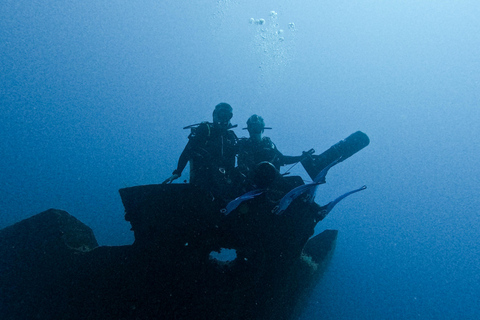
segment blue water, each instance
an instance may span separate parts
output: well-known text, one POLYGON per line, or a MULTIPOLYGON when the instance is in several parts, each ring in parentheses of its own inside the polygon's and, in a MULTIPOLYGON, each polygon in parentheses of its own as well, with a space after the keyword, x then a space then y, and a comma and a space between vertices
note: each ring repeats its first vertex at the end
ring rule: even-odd
MULTIPOLYGON (((112 1, 43 1, 7 0, 0 3, 0 229, 52 207, 66 210, 91 227, 101 245, 130 244, 133 240, 117 190, 123 187, 161 182, 170 175, 188 138, 183 126, 210 119, 214 105, 223 101, 232 104, 239 137, 246 120, 253 113, 261 114, 273 129, 267 132, 282 152, 293 156, 313 147, 320 153, 358 129, 370 135, 371 145, 329 172, 326 184, 319 187, 316 201, 323 205, 342 193, 366 184, 369 188, 342 201, 317 228, 317 232, 330 228, 339 230, 337 249, 327 273, 316 290, 303 319, 476 319, 480 317, 480 201, 480 149, 480 4, 476 1, 292 1, 180 1, 176 0, 112 1)), ((307 179, 300 165, 291 170, 307 179)))

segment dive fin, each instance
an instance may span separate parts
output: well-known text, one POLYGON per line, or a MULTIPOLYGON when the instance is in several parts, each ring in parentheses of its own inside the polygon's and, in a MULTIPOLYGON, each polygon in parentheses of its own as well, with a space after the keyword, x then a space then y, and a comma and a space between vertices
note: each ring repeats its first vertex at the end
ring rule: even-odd
POLYGON ((228 203, 225 208, 220 211, 226 215, 227 215, 237 208, 242 202, 247 200, 252 199, 261 194, 265 191, 261 189, 256 189, 254 190, 246 193, 236 198, 228 203))
POLYGON ((329 169, 336 164, 341 160, 341 156, 333 161, 320 172, 313 180, 315 183, 322 184, 326 183, 326 181, 325 179, 329 169))
POLYGON ((282 214, 294 200, 305 193, 314 194, 316 189, 318 185, 318 183, 313 182, 311 183, 305 184, 297 187, 293 189, 289 192, 280 200, 279 205, 275 207, 272 211, 278 215, 282 214))
POLYGON ((321 213, 323 216, 323 217, 327 215, 335 206, 337 204, 342 200, 348 196, 352 194, 366 189, 367 188, 366 185, 365 185, 360 188, 353 190, 342 195, 337 198, 326 205, 321 207, 321 213))

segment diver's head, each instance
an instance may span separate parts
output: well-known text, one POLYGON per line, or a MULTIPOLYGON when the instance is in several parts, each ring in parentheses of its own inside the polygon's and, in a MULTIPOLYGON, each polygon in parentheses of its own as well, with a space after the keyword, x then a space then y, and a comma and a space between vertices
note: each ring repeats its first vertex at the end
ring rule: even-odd
POLYGON ((261 162, 257 165, 256 166, 254 170, 254 178, 253 178, 255 185, 259 188, 266 188, 272 184, 278 176, 279 174, 278 170, 277 170, 273 164, 267 161, 262 161, 264 162, 261 162))
POLYGON ((215 106, 215 110, 213 112, 213 121, 214 125, 222 127, 228 128, 230 124, 230 120, 233 116, 233 109, 229 104, 225 103, 219 103, 219 104, 215 106))
POLYGON ((265 124, 263 119, 262 117, 255 114, 254 113, 247 121, 247 130, 248 130, 250 134, 259 134, 263 133, 265 128, 265 124))

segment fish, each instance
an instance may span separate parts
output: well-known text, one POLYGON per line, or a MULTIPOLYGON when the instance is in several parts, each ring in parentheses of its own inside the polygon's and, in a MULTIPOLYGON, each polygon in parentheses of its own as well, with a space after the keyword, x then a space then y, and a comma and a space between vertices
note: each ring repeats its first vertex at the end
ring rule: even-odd
POLYGON ((234 210, 243 202, 254 198, 259 195, 263 193, 265 191, 262 189, 257 189, 250 191, 236 198, 228 203, 225 208, 224 207, 221 211, 225 216, 232 212, 234 210))

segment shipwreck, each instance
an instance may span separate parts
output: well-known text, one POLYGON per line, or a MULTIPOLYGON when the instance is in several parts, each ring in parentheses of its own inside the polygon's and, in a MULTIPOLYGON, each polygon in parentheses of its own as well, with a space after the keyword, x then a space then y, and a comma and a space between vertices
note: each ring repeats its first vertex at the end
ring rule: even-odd
MULTIPOLYGON (((307 192, 298 192, 284 205, 286 197, 306 184, 299 176, 280 177, 266 188, 253 196, 242 198, 225 214, 226 204, 211 197, 204 191, 190 184, 161 184, 130 187, 118 190, 125 208, 125 219, 130 222, 135 238, 133 245, 117 246, 99 246, 91 229, 63 210, 51 209, 19 222, 0 231, 0 319, 270 319, 295 319, 299 317, 313 289, 322 275, 333 253, 338 232, 330 229, 314 236, 314 228, 342 197, 365 188, 357 189, 324 206, 315 203, 307 192), (283 205, 281 214, 277 209, 283 205)), ((356 132, 321 154, 301 162, 312 179, 333 165, 343 161, 369 144, 369 138, 362 132, 356 132)))

